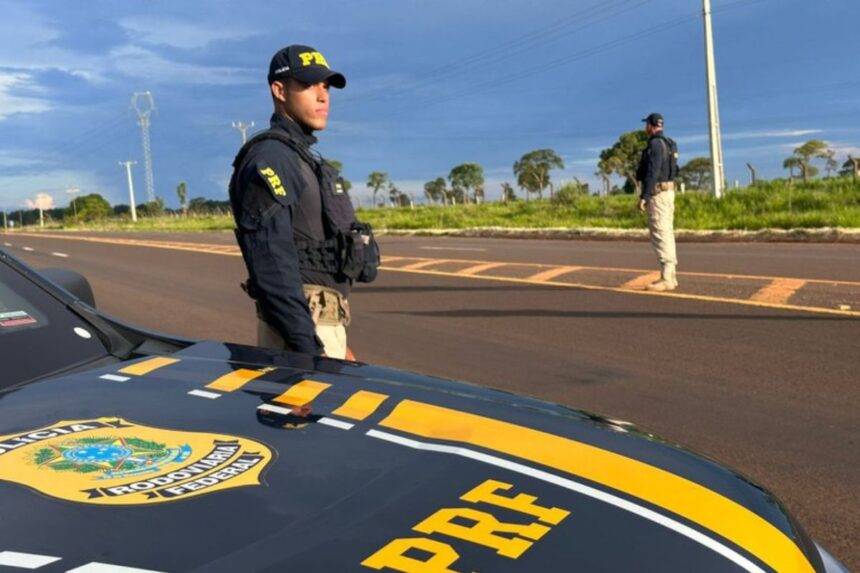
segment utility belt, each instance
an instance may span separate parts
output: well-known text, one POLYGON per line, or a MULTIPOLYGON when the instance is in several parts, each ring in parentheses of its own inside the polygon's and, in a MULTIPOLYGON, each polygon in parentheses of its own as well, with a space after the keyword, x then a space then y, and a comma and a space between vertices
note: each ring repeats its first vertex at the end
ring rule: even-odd
POLYGON ((675 184, 672 180, 667 182, 660 182, 655 185, 654 193, 655 195, 662 192, 667 191, 675 191, 675 184))
POLYGON ((369 224, 357 222, 353 222, 348 233, 338 231, 335 237, 321 242, 311 241, 296 241, 297 255, 300 269, 324 272, 339 278, 347 278, 353 281, 364 282, 372 282, 377 276, 380 259, 379 249, 369 224))

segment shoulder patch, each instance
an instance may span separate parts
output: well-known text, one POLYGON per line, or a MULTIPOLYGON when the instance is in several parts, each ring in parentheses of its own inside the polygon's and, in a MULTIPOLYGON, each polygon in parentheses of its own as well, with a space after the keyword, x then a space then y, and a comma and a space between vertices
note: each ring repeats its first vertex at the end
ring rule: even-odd
POLYGON ((267 184, 275 196, 281 197, 285 197, 287 193, 283 186, 280 178, 274 170, 270 167, 262 167, 258 169, 260 175, 267 184))

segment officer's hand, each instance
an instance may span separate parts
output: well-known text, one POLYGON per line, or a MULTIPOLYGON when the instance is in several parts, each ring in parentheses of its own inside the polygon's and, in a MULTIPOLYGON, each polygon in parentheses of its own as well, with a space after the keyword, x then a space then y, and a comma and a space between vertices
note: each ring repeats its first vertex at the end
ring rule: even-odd
POLYGON ((640 211, 644 211, 646 210, 647 202, 646 200, 642 199, 640 199, 638 205, 638 207, 640 211))

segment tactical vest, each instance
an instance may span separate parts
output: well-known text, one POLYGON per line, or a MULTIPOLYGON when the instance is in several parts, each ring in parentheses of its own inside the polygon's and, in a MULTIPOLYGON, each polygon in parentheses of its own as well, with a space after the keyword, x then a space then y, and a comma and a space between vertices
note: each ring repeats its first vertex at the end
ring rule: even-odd
POLYGON ((234 175, 231 185, 235 185, 239 168, 252 147, 263 140, 274 139, 294 150, 312 169, 319 184, 326 240, 322 241, 295 241, 300 269, 329 273, 338 278, 345 277, 353 281, 372 282, 376 277, 380 260, 379 249, 369 224, 357 221, 354 209, 349 197, 345 192, 337 192, 337 188, 341 185, 337 171, 320 157, 313 154, 309 147, 297 141, 281 130, 271 129, 257 134, 244 144, 233 161, 234 175))
POLYGON ((673 181, 678 177, 679 169, 678 161, 679 159, 679 154, 676 142, 672 139, 665 136, 662 132, 655 135, 655 138, 660 139, 666 147, 669 166, 668 167, 668 172, 666 181, 673 181))

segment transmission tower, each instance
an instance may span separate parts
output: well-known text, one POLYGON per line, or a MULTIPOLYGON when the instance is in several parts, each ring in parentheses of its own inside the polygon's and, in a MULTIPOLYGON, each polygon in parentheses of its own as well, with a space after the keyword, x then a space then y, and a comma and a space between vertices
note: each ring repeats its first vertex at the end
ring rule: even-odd
POLYGON ((719 199, 723 195, 725 184, 725 176, 721 140, 715 65, 711 19, 711 0, 703 0, 703 8, 705 31, 706 66, 710 136, 713 187, 715 197, 719 199))
POLYGON ((246 123, 239 121, 241 122, 232 122, 232 127, 237 128, 241 133, 243 146, 247 140, 247 130, 255 126, 255 124, 253 121, 249 124, 244 124, 246 123))
POLYGON ((149 129, 150 127, 150 116, 155 107, 153 96, 149 91, 133 93, 131 103, 139 118, 139 124, 141 128, 144 156, 145 177, 147 197, 147 202, 154 202, 156 198, 154 190, 151 149, 149 129))

